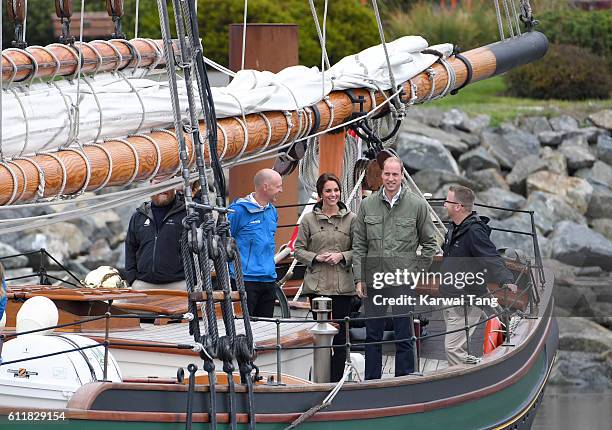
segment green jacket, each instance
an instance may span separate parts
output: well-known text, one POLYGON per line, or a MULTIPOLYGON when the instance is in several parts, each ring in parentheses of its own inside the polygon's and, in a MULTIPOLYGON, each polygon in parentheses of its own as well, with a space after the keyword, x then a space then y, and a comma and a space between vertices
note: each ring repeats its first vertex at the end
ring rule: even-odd
POLYGON ((402 188, 399 199, 392 208, 384 198, 384 188, 382 188, 362 201, 356 220, 353 242, 353 263, 356 282, 363 281, 371 287, 369 280, 374 272, 393 272, 405 269, 417 271, 428 269, 435 254, 438 246, 435 236, 435 227, 429 215, 427 204, 421 197, 402 188), (421 245, 421 255, 417 256, 417 247, 421 245))
POLYGON ((295 244, 295 258, 307 267, 304 277, 303 294, 332 295, 356 295, 352 265, 352 239, 356 215, 345 207, 344 204, 339 203, 340 209, 337 215, 330 217, 323 214, 319 205, 315 205, 312 212, 304 216, 299 226, 297 238, 295 244), (342 253, 345 259, 338 264, 333 266, 329 264, 315 261, 315 255, 329 251, 342 253))

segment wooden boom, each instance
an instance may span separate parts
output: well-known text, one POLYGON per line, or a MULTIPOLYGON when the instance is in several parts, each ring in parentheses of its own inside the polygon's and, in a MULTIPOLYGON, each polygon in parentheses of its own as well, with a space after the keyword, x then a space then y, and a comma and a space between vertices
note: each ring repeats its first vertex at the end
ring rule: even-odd
POLYGON ((31 46, 25 49, 7 49, 2 52, 2 72, 1 76, 3 82, 17 82, 26 81, 36 78, 52 78, 58 76, 75 76, 79 70, 79 48, 82 52, 81 73, 90 74, 140 67, 150 67, 165 63, 161 41, 139 38, 130 41, 118 39, 108 41, 100 40, 89 42, 75 43, 75 48, 64 44, 56 43, 44 47, 40 46, 31 46))
MULTIPOLYGON (((38 197, 52 197, 60 194, 71 195, 83 190, 90 191, 109 186, 125 185, 135 181, 144 181, 158 174, 171 174, 179 169, 178 144, 173 131, 157 131, 147 134, 112 140, 100 144, 86 145, 83 150, 62 150, 49 155, 40 155, 0 163, 0 205, 29 201, 38 197)), ((541 58, 546 53, 548 42, 543 33, 531 32, 518 37, 471 50, 463 53, 463 60, 453 56, 447 61, 457 77, 452 89, 463 87, 467 83, 479 81, 541 58), (471 70, 471 78, 468 82, 469 71, 466 62, 471 70)), ((247 115, 248 141, 245 142, 245 134, 239 118, 227 118, 218 120, 218 153, 222 161, 234 160, 240 155, 246 156, 265 149, 273 148, 298 137, 298 114, 294 110, 291 114, 292 128, 283 112, 269 112, 247 115)), ((330 93, 330 104, 323 101, 306 110, 309 121, 303 120, 302 135, 311 134, 345 122, 358 107, 354 106, 348 94, 342 91, 330 93), (320 121, 315 121, 314 108, 319 112, 320 121)), ((416 102, 422 102, 443 92, 449 80, 449 73, 443 65, 437 63, 432 66, 435 73, 432 80, 426 71, 416 76, 410 81, 403 84, 405 92, 404 102, 414 98, 416 102)), ((364 98, 363 109, 368 112, 374 108, 370 90, 358 89, 353 91, 354 96, 364 98)), ((195 163, 192 143, 186 134, 187 145, 191 154, 190 163, 195 163)), ((373 93, 376 105, 382 103, 386 97, 381 93, 373 93)), ((200 124, 201 133, 205 133, 205 126, 200 124)), ((204 149, 205 154, 208 159, 208 148, 204 149)))

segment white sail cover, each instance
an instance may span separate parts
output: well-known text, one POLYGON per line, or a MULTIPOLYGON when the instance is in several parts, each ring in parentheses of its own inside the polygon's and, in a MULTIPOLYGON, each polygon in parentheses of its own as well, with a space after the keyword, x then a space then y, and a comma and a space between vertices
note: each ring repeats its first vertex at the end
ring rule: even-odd
MULTIPOLYGON (((2 149, 5 156, 23 156, 73 145, 147 132, 156 128, 173 127, 173 117, 168 83, 145 76, 145 70, 131 74, 102 74, 76 82, 65 80, 52 83, 41 83, 25 87, 10 87, 2 98, 2 149)), ((239 72, 227 87, 212 89, 217 117, 222 118, 260 112, 293 110, 317 103, 332 91, 354 88, 388 89, 392 86, 383 47, 379 45, 347 57, 323 73, 315 67, 293 66, 276 73, 245 70, 239 72)), ((387 44, 392 73, 397 85, 424 71, 439 58, 434 55, 420 53, 429 46, 421 36, 406 36, 387 44)), ((188 121, 188 108, 185 84, 179 81, 179 100, 184 119, 188 121)), ((451 55, 452 45, 445 44, 431 47, 446 56, 451 55)))

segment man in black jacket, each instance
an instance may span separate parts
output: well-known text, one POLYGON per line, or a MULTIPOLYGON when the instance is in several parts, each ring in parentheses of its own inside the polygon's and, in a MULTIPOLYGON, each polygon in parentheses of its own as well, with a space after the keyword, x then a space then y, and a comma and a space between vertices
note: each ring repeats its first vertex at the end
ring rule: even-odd
POLYGON ((143 203, 132 216, 129 225, 125 242, 125 265, 126 279, 131 286, 136 289, 148 289, 157 288, 179 290, 186 290, 183 266, 181 257, 180 238, 183 227, 181 222, 186 215, 184 199, 174 188, 152 196, 150 202, 143 203))
MULTIPOLYGON (((488 291, 486 287, 487 281, 496 282, 516 293, 516 287, 512 274, 505 266, 503 261, 489 237, 491 229, 487 224, 489 220, 487 217, 480 217, 473 209, 475 197, 471 189, 461 186, 450 186, 444 205, 452 222, 448 229, 443 247, 444 256, 441 269, 444 280, 448 279, 446 275, 451 274, 454 282, 442 282, 440 289, 444 297, 462 297, 465 305, 443 309, 447 332, 465 328, 467 313, 467 324, 471 326, 477 323, 483 314, 481 308, 472 304, 478 298, 488 296, 488 291)), ((445 335, 445 347, 449 366, 465 363, 468 355, 466 349, 467 340, 464 330, 445 335)), ((471 337, 475 327, 470 328, 471 337)))

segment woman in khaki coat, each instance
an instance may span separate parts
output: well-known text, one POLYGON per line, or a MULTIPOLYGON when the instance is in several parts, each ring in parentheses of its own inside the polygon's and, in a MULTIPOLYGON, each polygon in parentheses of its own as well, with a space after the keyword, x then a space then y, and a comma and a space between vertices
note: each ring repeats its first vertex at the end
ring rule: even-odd
MULTIPOLYGON (((353 298, 356 294, 352 266, 352 240, 356 215, 341 202, 340 180, 334 174, 324 173, 318 178, 316 188, 320 200, 314 207, 312 212, 304 216, 299 226, 295 247, 295 258, 306 266, 302 293, 312 298, 323 296, 332 298, 332 318, 341 320, 350 314, 353 298)), ((334 348, 331 366, 331 381, 336 382, 342 378, 346 356, 345 347, 334 348)), ((333 339, 333 345, 345 345, 346 341, 345 325, 340 323, 339 332, 333 339)))

